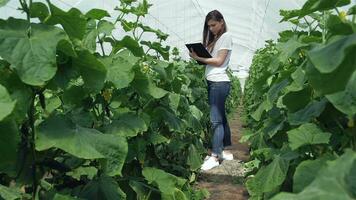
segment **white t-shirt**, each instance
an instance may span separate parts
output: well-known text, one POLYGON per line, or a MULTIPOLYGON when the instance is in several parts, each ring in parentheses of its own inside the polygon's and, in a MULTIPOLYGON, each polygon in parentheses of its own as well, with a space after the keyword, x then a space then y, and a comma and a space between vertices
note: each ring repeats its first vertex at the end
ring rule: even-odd
POLYGON ((224 32, 216 42, 213 50, 211 53, 212 57, 217 57, 218 53, 219 50, 223 50, 224 49, 228 50, 228 54, 224 62, 221 66, 217 67, 217 66, 206 65, 205 76, 207 80, 216 82, 229 81, 231 81, 230 80, 227 74, 227 70, 230 59, 233 44, 232 41, 232 37, 228 32, 224 32))

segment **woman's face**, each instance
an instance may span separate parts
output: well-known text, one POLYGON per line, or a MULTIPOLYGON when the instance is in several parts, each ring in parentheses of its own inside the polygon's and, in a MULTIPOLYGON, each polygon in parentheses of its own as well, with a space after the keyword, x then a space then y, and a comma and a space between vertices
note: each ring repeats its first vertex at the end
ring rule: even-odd
POLYGON ((207 24, 208 24, 208 27, 211 32, 215 35, 216 35, 222 30, 224 25, 224 21, 223 20, 219 21, 217 21, 212 19, 210 20, 209 20, 207 24))

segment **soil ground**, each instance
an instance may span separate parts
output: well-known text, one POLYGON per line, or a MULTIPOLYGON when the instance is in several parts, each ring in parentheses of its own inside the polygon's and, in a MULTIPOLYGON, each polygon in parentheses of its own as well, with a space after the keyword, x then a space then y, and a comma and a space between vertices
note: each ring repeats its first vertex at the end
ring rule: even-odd
POLYGON ((229 123, 232 135, 232 141, 233 145, 226 150, 230 151, 233 155, 235 160, 229 161, 224 161, 217 167, 205 172, 202 172, 198 178, 197 185, 198 188, 204 188, 208 190, 210 194, 208 200, 245 200, 249 198, 248 193, 246 189, 243 184, 244 180, 244 172, 243 163, 249 160, 249 149, 247 144, 241 144, 239 141, 241 137, 242 127, 239 112, 238 110, 232 117, 229 121, 229 123))

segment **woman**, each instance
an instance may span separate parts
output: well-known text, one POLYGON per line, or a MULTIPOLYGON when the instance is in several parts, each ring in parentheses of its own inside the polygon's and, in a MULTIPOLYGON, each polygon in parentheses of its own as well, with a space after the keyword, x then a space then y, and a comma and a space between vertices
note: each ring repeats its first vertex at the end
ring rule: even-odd
POLYGON ((208 97, 210 108, 210 119, 212 126, 213 135, 212 148, 212 154, 206 158, 201 168, 203 170, 208 170, 219 165, 219 159, 226 159, 231 160, 233 159, 232 154, 223 151, 224 147, 231 145, 231 135, 229 126, 226 118, 225 107, 225 103, 230 91, 230 80, 226 72, 230 58, 232 49, 232 37, 227 31, 226 23, 221 13, 217 10, 213 10, 206 15, 203 33, 203 44, 211 54, 213 58, 204 58, 200 57, 193 51, 191 51, 190 56, 196 60, 206 64, 205 76, 208 84, 208 97))

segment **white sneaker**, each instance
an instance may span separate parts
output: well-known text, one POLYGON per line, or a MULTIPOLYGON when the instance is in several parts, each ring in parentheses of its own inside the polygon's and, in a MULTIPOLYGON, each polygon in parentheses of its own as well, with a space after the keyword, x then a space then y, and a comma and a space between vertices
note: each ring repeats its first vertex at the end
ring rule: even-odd
POLYGON ((216 157, 210 156, 209 157, 209 158, 205 160, 201 167, 202 168, 200 169, 204 171, 209 170, 219 165, 219 162, 216 157))
POLYGON ((222 158, 221 156, 222 160, 233 160, 233 154, 229 152, 223 151, 222 152, 222 158))

